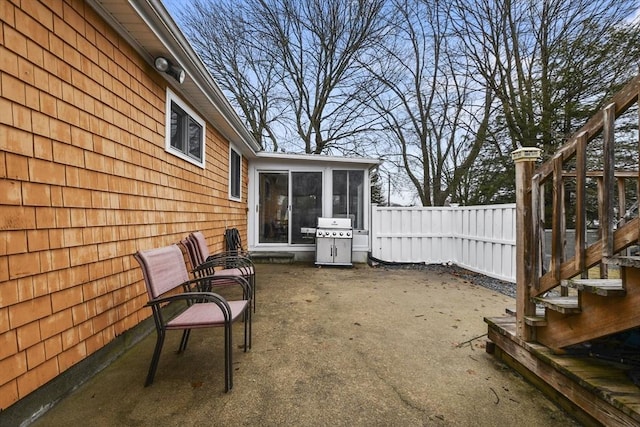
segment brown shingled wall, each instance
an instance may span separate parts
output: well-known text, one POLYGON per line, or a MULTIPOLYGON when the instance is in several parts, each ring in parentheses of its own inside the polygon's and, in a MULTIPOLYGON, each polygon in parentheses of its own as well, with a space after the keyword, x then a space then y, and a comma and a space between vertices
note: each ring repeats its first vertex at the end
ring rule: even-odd
POLYGON ((238 227, 246 239, 246 162, 243 166, 243 202, 228 201, 228 142, 208 124, 205 171, 164 151, 165 81, 83 1, 46 1, 0 1, 0 410, 6 408, 99 349, 150 315, 143 307, 147 299, 139 267, 131 255, 134 251, 175 243, 193 230, 203 230, 213 251, 222 249, 224 226, 238 227))

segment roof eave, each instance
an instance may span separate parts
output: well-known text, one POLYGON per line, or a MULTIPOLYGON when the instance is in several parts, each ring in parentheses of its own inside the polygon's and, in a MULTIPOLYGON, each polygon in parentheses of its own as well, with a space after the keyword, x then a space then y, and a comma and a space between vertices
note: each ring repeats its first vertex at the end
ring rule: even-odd
POLYGON ((334 163, 342 163, 361 164, 369 166, 376 166, 383 163, 383 159, 376 158, 358 157, 330 156, 327 155, 311 154, 284 153, 263 151, 256 154, 256 158, 261 159, 265 159, 284 160, 317 162, 334 163))
POLYGON ((252 157, 261 150, 259 143, 255 140, 184 35, 160 0, 87 0, 88 4, 99 14, 152 66, 156 56, 165 56, 185 70, 186 76, 184 83, 180 85, 167 75, 162 74, 177 92, 183 96, 226 138, 235 145, 246 156, 252 157))

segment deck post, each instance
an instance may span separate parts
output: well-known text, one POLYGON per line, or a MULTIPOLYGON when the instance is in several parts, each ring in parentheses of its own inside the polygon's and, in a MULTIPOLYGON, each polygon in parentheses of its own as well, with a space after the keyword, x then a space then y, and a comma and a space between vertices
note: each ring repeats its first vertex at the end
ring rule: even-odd
POLYGON ((516 284, 517 288, 516 305, 516 337, 530 342, 533 338, 533 329, 525 323, 525 316, 535 316, 536 308, 530 297, 530 286, 532 282, 532 275, 535 274, 531 261, 534 257, 534 251, 539 249, 531 247, 532 233, 536 232, 532 223, 531 182, 536 160, 540 158, 540 149, 533 147, 522 147, 512 152, 512 158, 515 162, 516 206, 516 284))

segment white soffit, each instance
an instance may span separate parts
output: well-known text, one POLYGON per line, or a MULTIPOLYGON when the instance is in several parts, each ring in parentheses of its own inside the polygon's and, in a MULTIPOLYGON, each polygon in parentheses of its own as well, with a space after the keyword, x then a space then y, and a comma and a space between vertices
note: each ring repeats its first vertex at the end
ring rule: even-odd
POLYGON ((182 85, 173 82, 169 76, 165 76, 173 89, 191 103, 198 112, 229 140, 239 148, 243 155, 253 157, 260 147, 233 108, 160 0, 87 0, 88 4, 102 16, 149 64, 152 70, 155 57, 160 56, 167 57, 186 71, 186 79, 182 85))

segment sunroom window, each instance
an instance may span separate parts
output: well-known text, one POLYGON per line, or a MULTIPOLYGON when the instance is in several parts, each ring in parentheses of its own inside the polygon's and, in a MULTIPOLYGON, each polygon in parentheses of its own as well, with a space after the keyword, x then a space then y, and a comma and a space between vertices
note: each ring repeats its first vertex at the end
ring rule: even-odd
POLYGON ((365 196, 364 189, 364 171, 358 170, 335 170, 333 173, 333 217, 346 217, 352 219, 352 227, 355 229, 363 229, 364 225, 364 200, 365 196))
POLYGON ((203 120, 171 91, 167 89, 167 117, 166 150, 171 153, 183 159, 203 168, 205 164, 204 148, 205 146, 205 131, 206 127, 203 120))

